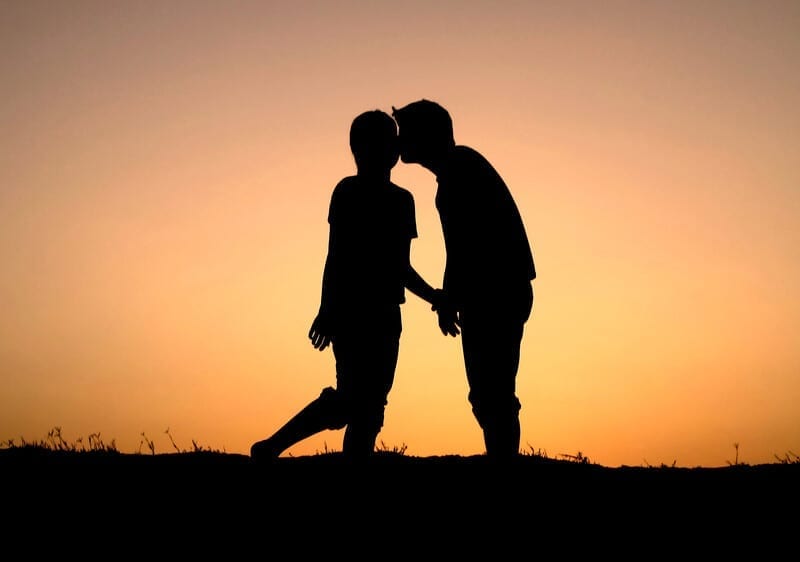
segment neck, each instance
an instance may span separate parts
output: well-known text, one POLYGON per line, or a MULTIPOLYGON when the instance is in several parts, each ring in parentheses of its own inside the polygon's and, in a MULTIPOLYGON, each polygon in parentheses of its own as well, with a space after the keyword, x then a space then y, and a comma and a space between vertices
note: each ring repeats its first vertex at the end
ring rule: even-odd
POLYGON ((435 176, 439 176, 444 169, 445 165, 446 158, 442 157, 437 158, 432 158, 428 159, 423 162, 420 162, 420 165, 432 172, 435 176))
POLYGON ((390 182, 391 174, 391 170, 374 170, 360 169, 356 172, 358 176, 371 181, 386 183, 390 182))
POLYGON ((451 153, 453 147, 437 153, 426 158, 424 162, 420 161, 420 165, 431 171, 435 176, 439 176, 445 168, 448 158, 451 153))

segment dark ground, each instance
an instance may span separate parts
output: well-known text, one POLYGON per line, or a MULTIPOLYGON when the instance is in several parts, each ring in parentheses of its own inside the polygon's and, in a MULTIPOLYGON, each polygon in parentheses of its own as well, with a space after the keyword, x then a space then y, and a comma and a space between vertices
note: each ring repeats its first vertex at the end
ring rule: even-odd
POLYGON ((746 544, 759 545, 759 558, 799 551, 800 524, 800 464, 737 465, 718 468, 610 467, 523 455, 514 463, 497 464, 482 456, 414 457, 382 452, 364 464, 347 463, 338 453, 282 458, 268 465, 257 465, 244 455, 202 451, 153 455, 106 452, 64 452, 22 447, 0 450, 0 478, 10 534, 57 528, 100 537, 127 532, 136 543, 140 532, 163 537, 167 544, 195 547, 214 544, 226 537, 234 547, 288 544, 302 552, 323 548, 346 553, 357 546, 403 551, 424 546, 429 556, 435 548, 465 548, 473 555, 498 541, 534 553, 547 541, 561 541, 562 534, 572 538, 558 547, 575 556, 584 548, 631 549, 640 542, 648 553, 679 555, 686 549, 704 549, 716 558, 726 552, 739 552, 746 544))

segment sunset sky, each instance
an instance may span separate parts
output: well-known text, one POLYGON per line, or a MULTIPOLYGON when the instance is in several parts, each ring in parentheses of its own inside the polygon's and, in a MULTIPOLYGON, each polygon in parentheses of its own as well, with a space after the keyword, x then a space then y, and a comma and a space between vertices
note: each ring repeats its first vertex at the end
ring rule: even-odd
MULTIPOLYGON (((507 182, 522 213, 536 258, 535 306, 524 337, 519 375, 523 450, 586 456, 602 465, 722 466, 737 460, 765 464, 800 446, 800 1, 553 2, 334 2, 78 1, 0 0, 0 440, 39 440, 57 426, 69 441, 97 433, 126 453, 138 451, 144 434, 160 452, 173 452, 167 430, 181 448, 200 446, 245 454, 335 380, 333 353, 313 349, 306 335, 317 310, 328 235, 327 212, 333 186, 355 170, 348 144, 349 124, 358 113, 427 98, 443 104, 453 116, 456 141, 484 153, 507 182)), ((442 336, 428 305, 409 293, 396 377, 379 442, 413 456, 481 454, 484 441, 470 410, 459 339, 442 336)), ((444 244, 434 202, 436 179, 421 167, 399 163, 392 178, 415 196, 419 238, 412 243, 412 263, 433 286, 441 286, 444 244)), ((341 448, 342 432, 326 431, 286 451, 294 456, 341 448)))

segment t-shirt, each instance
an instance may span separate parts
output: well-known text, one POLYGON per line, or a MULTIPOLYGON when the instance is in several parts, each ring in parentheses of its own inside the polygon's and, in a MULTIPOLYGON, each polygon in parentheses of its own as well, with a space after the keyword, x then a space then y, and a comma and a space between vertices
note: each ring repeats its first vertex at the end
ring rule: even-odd
POLYGON ((414 199, 409 191, 392 183, 378 184, 366 181, 360 176, 350 176, 340 181, 334 189, 331 199, 328 218, 331 238, 336 240, 336 257, 332 275, 334 303, 338 309, 345 310, 349 307, 362 307, 400 304, 405 302, 405 282, 408 264, 408 244, 417 234, 414 199))
POLYGON ((437 176, 436 206, 440 215, 447 256, 445 287, 457 300, 472 295, 482 295, 489 291, 500 292, 517 287, 534 279, 536 274, 532 251, 519 210, 505 182, 489 162, 478 152, 468 146, 456 146, 437 176))

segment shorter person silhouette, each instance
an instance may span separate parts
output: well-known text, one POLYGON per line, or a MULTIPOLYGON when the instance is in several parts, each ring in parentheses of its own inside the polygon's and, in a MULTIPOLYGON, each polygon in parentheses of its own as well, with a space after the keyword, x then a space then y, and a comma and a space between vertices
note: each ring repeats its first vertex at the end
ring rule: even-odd
POLYGON ((275 459, 291 446, 323 430, 345 429, 342 447, 343 457, 364 458, 374 453, 377 437, 383 426, 385 409, 394 380, 402 328, 401 310, 406 288, 437 309, 443 294, 423 280, 410 263, 411 240, 417 236, 414 199, 409 191, 391 182, 391 171, 400 158, 395 120, 385 112, 374 110, 360 114, 353 120, 350 130, 350 145, 358 174, 342 179, 333 190, 329 208, 329 241, 323 276, 320 308, 308 334, 313 347, 321 351, 331 345, 335 359, 336 387, 325 387, 317 397, 268 438, 251 445, 251 456, 255 461, 275 459))

